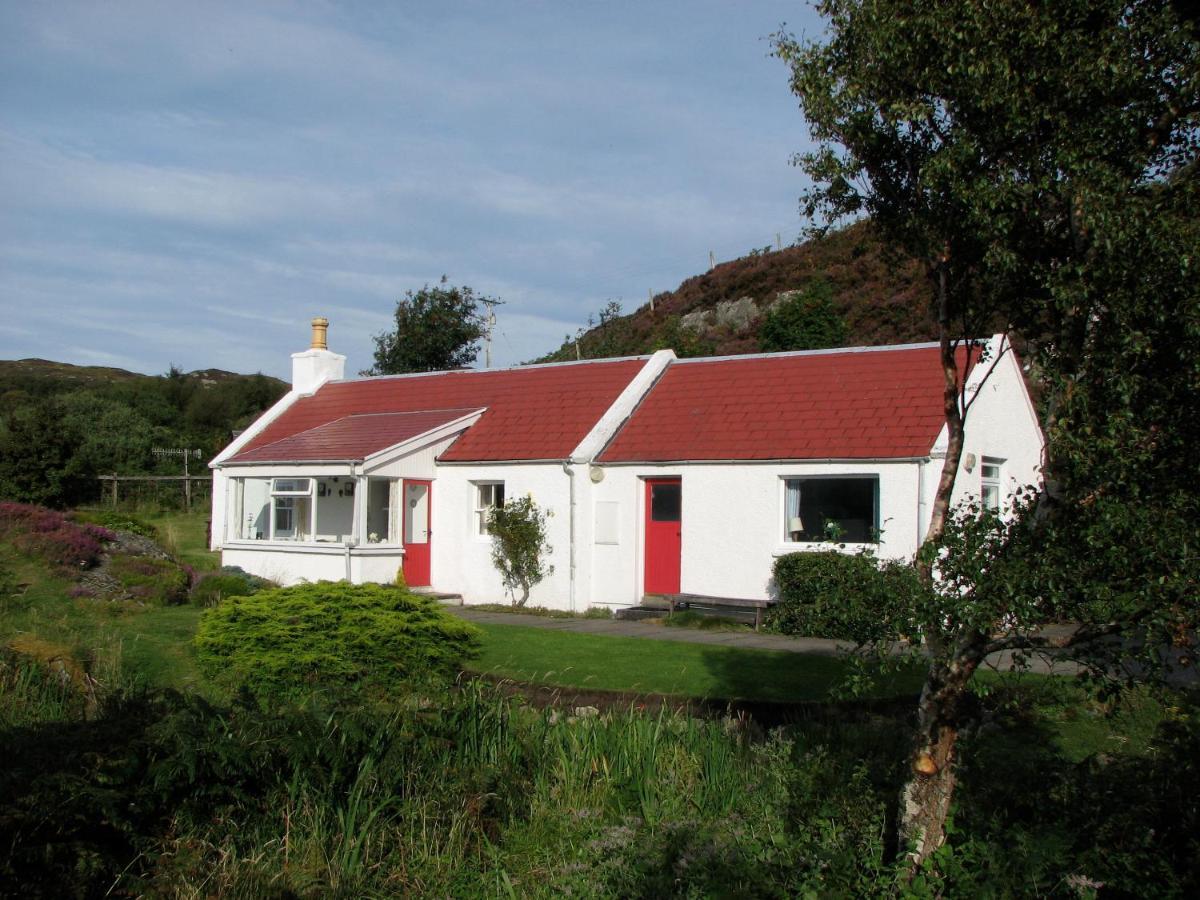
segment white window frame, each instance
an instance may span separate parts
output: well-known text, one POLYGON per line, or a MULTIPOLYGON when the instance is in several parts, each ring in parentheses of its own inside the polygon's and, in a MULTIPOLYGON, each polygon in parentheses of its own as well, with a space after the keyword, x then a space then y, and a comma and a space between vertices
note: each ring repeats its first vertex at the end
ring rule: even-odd
MULTIPOLYGON (((882 543, 882 479, 878 473, 865 472, 861 473, 850 472, 834 474, 788 474, 780 476, 780 526, 782 530, 782 544, 791 547, 810 547, 823 544, 845 544, 862 547, 877 546, 882 543), (866 541, 852 541, 841 538, 823 538, 815 540, 794 540, 789 529, 788 482, 845 481, 873 481, 873 505, 871 521, 867 531, 874 536, 866 541)), ((803 484, 801 490, 801 508, 803 508, 803 484)))
POLYGON ((1002 512, 1004 503, 1003 480, 1003 460, 998 458, 985 456, 981 458, 980 469, 980 502, 983 507, 997 513, 1002 512), (994 490, 994 502, 988 500, 989 490, 994 490))
POLYGON ((398 546, 402 544, 403 514, 400 499, 400 490, 401 478, 394 476, 367 476, 364 491, 364 506, 363 521, 364 533, 362 540, 370 546, 398 546), (369 521, 372 483, 386 482, 388 486, 388 495, 385 517, 389 535, 376 542, 370 541, 369 521))
POLYGON ((490 533, 487 528, 487 515, 493 509, 503 505, 506 496, 504 480, 472 481, 473 522, 472 530, 477 539, 490 539, 490 533), (495 490, 498 486, 500 490, 500 498, 497 504, 495 490), (485 503, 484 499, 485 489, 490 495, 489 500, 485 503))
POLYGON ((307 532, 309 541, 314 533, 316 505, 313 501, 316 478, 296 475, 295 477, 277 477, 272 479, 271 490, 271 512, 269 541, 297 541, 298 510, 296 500, 308 500, 308 515, 307 532), (277 524, 279 513, 285 509, 290 513, 291 529, 282 529, 287 536, 279 536, 277 524), (298 487, 299 483, 303 483, 304 487, 298 487))
POLYGON ((272 477, 271 495, 275 497, 308 497, 312 496, 315 479, 311 477, 272 477), (293 487, 297 482, 302 482, 304 487, 293 487))

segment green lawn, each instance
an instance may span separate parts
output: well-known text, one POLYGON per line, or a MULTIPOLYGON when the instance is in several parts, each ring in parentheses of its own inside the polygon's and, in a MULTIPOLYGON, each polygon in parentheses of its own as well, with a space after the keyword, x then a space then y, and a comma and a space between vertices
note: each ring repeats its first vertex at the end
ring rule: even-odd
MULTIPOLYGON (((788 702, 828 699, 829 688, 842 677, 846 665, 835 658, 648 639, 590 635, 515 626, 486 624, 480 626, 485 634, 482 653, 470 666, 476 671, 520 681, 593 689, 672 694, 698 697, 788 702)), ((920 675, 914 673, 897 680, 884 694, 916 693, 921 687, 920 675)))
POLYGON ((200 571, 214 570, 220 568, 220 553, 209 551, 206 539, 207 522, 210 511, 206 506, 189 512, 169 511, 147 514, 138 514, 138 518, 155 527, 165 548, 183 562, 200 571))

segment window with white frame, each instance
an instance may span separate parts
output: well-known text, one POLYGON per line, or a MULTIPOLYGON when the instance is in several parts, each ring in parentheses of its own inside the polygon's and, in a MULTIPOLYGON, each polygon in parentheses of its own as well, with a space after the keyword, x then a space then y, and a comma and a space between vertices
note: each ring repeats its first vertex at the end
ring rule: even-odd
POLYGON ((505 491, 504 482, 500 481, 493 482, 474 482, 475 491, 474 508, 474 524, 476 536, 489 536, 488 521, 492 510, 503 506, 505 501, 505 491))
POLYGON ((984 457, 981 464, 980 475, 980 498, 984 508, 996 512, 1000 512, 1002 504, 1002 460, 988 457, 984 457))
POLYGON ((811 476, 784 478, 784 541, 790 543, 834 541, 852 543, 873 543, 879 541, 879 480, 877 476, 811 476))
POLYGON ((239 540, 267 540, 270 535, 271 495, 271 479, 267 478, 236 478, 235 506, 237 518, 234 530, 234 537, 239 540))
POLYGON ((271 540, 306 540, 310 533, 312 502, 312 478, 275 478, 272 483, 273 523, 271 540))
POLYGON ((395 515, 396 499, 399 481, 393 478, 377 478, 373 477, 368 479, 367 500, 367 542, 387 544, 395 541, 396 537, 395 515))

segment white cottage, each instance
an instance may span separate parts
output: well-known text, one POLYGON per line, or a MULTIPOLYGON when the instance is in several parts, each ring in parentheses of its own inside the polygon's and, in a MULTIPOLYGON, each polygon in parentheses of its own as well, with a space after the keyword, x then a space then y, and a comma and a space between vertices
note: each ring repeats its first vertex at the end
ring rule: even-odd
MULTIPOLYGON (((467 603, 505 600, 500 579, 491 562, 486 522, 489 508, 527 492, 548 511, 554 573, 532 591, 530 604, 575 610, 638 605, 645 594, 684 593, 741 598, 768 597, 773 560, 782 553, 839 546, 872 548, 881 558, 912 558, 926 529, 945 450, 939 349, 931 344, 680 360, 669 349, 642 357, 511 368, 345 379, 343 358, 325 348, 326 320, 316 319, 312 349, 293 355, 293 389, 213 460, 213 544, 226 563, 286 584, 307 580, 391 581, 401 567, 410 585, 461 595, 467 603)), ((973 401, 956 492, 1001 508, 1018 486, 1037 482, 1044 441, 1015 355, 997 336, 990 341, 990 361, 973 366, 967 387, 973 401)))

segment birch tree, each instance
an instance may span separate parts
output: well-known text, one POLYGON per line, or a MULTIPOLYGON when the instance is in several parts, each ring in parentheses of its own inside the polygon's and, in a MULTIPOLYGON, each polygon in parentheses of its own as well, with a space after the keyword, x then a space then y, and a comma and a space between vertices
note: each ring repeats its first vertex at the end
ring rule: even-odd
POLYGON ((1161 660, 1171 639, 1181 661, 1196 619, 1196 494, 1183 453, 1195 436, 1200 366, 1200 305, 1197 301, 1197 146, 1200 141, 1200 35, 1195 14, 1183 3, 1065 0, 1053 4, 826 0, 818 5, 828 24, 820 40, 775 34, 774 51, 788 66, 814 145, 795 159, 812 181, 801 208, 818 226, 869 215, 891 246, 922 261, 939 330, 948 447, 918 565, 931 589, 926 609, 915 610, 930 661, 899 821, 900 842, 915 872, 943 842, 955 783, 956 749, 969 682, 989 652, 1038 649, 1037 625, 1065 615, 1081 622, 1075 647, 1091 661, 1139 647, 1146 665, 1161 660), (1042 411, 1048 438, 1045 491, 1007 521, 950 509, 969 408, 962 357, 972 338, 995 331, 1020 334, 1044 388, 1042 411))

